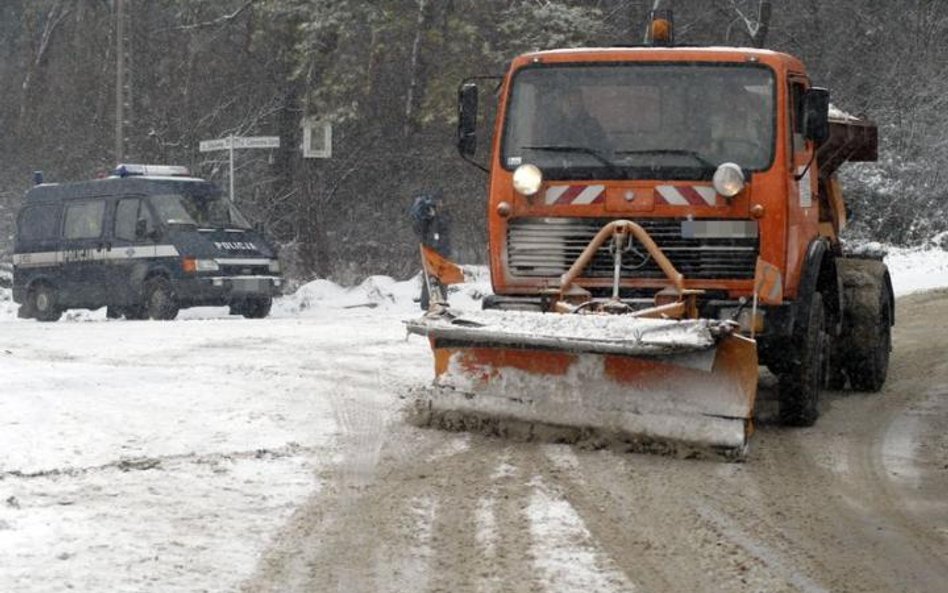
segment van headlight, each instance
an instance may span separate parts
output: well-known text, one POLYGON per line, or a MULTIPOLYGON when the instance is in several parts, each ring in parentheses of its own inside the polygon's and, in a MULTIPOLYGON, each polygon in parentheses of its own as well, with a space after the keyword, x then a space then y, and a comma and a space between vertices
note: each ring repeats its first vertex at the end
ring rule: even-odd
POLYGON ((199 259, 192 257, 184 257, 182 260, 182 267, 184 272, 188 273, 211 272, 216 272, 220 270, 220 266, 216 260, 206 259, 199 259))
POLYGON ((534 195, 539 191, 542 184, 543 178, 542 172, 537 166, 530 164, 525 164, 520 166, 514 171, 513 178, 513 185, 515 190, 522 195, 529 197, 534 195))
POLYGON ((195 268, 197 272, 216 272, 220 270, 220 266, 216 260, 210 259, 195 259, 195 268))
POLYGON ((279 274, 281 271, 281 267, 279 259, 271 259, 268 264, 268 269, 270 273, 275 274, 279 274))
POLYGON ((720 165, 715 172, 713 178, 713 184, 715 189, 718 193, 726 198, 732 198, 739 194, 744 189, 746 184, 743 172, 739 165, 728 162, 720 165))

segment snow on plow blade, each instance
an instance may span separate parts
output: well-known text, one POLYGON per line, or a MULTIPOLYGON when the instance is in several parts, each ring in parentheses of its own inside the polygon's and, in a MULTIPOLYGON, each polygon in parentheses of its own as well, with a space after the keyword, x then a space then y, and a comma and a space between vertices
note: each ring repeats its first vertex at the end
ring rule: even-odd
POLYGON ((428 402, 432 412, 456 412, 556 426, 587 429, 635 443, 659 442, 715 449, 742 456, 751 433, 758 373, 755 341, 733 334, 724 323, 712 320, 677 320, 636 318, 625 316, 486 311, 456 315, 448 310, 407 323, 410 332, 427 336, 434 352, 436 380, 428 402))

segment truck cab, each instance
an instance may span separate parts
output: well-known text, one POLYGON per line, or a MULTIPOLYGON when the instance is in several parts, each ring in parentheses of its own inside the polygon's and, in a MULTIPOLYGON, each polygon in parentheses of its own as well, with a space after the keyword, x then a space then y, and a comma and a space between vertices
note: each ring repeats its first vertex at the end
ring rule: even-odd
POLYGON ((192 176, 182 167, 134 165, 120 165, 108 178, 63 184, 40 183, 28 191, 18 214, 14 253, 14 300, 21 305, 19 316, 47 321, 59 319, 65 309, 108 307, 109 317, 173 319, 181 308, 200 306, 229 306, 232 313, 254 319, 268 315, 274 295, 279 294, 283 283, 276 249, 247 220, 215 184, 192 176))
MULTIPOLYGON (((616 220, 630 220, 643 229, 684 279, 682 286, 696 301, 701 318, 734 320, 757 339, 760 361, 779 375, 786 402, 781 414, 789 424, 809 425, 815 421, 817 395, 830 377, 879 390, 884 379, 891 342, 888 330, 894 319, 891 284, 883 264, 871 267, 874 305, 867 319, 854 317, 846 303, 852 267, 839 238, 846 214, 835 173, 841 162, 877 159, 876 126, 855 118, 830 119, 829 91, 813 87, 803 63, 791 55, 758 48, 673 46, 657 44, 641 47, 576 48, 529 53, 515 58, 498 86, 497 114, 488 165, 489 262, 494 294, 483 302, 487 309, 547 311, 567 274, 579 292, 576 301, 613 294, 625 307, 645 309, 657 303, 656 293, 675 289, 657 258, 630 237, 617 261, 615 245, 602 245, 576 277, 571 269, 602 227, 616 220), (871 347, 853 338, 869 322, 875 329, 871 347)), ((478 87, 468 80, 459 89, 458 147, 463 157, 475 160, 478 87)))

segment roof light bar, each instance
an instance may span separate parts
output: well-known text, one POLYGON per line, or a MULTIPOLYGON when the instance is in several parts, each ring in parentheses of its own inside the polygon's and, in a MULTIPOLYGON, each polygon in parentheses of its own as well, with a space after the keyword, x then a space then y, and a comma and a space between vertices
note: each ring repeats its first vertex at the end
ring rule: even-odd
POLYGON ((118 165, 112 173, 113 176, 121 177, 138 176, 181 176, 185 177, 190 176, 190 172, 187 167, 182 166, 166 165, 123 164, 118 165))

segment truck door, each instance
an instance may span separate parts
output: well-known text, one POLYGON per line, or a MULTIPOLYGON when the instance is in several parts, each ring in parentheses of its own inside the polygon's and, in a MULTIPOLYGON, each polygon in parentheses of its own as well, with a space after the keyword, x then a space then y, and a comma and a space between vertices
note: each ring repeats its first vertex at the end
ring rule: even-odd
POLYGON ((810 85, 804 78, 792 77, 789 80, 789 114, 791 129, 790 140, 791 168, 790 182, 791 224, 798 224, 805 227, 818 224, 817 184, 818 170, 814 161, 814 147, 812 142, 806 140, 804 128, 803 106, 805 94, 810 85), (799 210, 799 215, 795 216, 793 210, 799 210))
POLYGON ((788 81, 789 89, 787 100, 788 110, 788 150, 789 156, 787 181, 788 185, 788 231, 786 247, 787 275, 787 290, 796 290, 791 279, 799 278, 810 242, 819 235, 818 169, 815 160, 815 147, 812 141, 808 141, 805 135, 803 110, 805 94, 810 85, 803 76, 791 76, 788 81))
POLYGON ((105 304, 104 300, 107 294, 106 271, 111 245, 104 232, 107 201, 103 198, 68 203, 65 208, 63 230, 62 250, 64 283, 62 297, 64 306, 96 308, 105 304))
POLYGON ((116 205, 112 231, 113 243, 113 254, 110 267, 110 283, 119 304, 125 305, 137 303, 141 284, 149 265, 154 259, 156 246, 155 237, 155 220, 145 200, 139 196, 119 198, 116 205))

